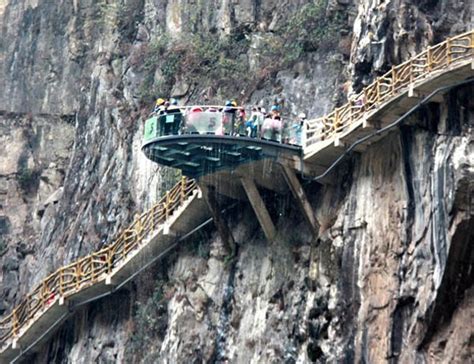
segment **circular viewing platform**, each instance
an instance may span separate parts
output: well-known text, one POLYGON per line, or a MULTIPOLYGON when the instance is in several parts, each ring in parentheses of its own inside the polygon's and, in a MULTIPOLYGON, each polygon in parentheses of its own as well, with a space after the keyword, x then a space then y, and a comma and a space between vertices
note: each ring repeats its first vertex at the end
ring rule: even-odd
POLYGON ((263 115, 253 114, 249 121, 238 115, 240 108, 219 106, 170 107, 161 115, 153 116, 146 121, 144 140, 142 150, 149 159, 157 163, 182 170, 183 174, 195 178, 200 177, 224 170, 231 171, 244 164, 265 160, 278 160, 284 158, 300 158, 302 154, 301 141, 301 125, 290 125, 279 119, 264 118, 263 115))

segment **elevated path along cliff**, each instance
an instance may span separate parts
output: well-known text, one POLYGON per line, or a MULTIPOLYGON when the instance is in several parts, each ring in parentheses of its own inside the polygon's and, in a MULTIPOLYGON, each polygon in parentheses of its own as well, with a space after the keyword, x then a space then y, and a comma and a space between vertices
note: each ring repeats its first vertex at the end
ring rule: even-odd
POLYGON ((34 349, 51 335, 54 329, 70 315, 77 307, 110 294, 119 289, 150 264, 165 254, 199 226, 209 220, 210 214, 206 208, 195 181, 184 178, 147 212, 136 216, 134 222, 122 232, 113 243, 100 250, 58 269, 39 284, 16 306, 12 312, 0 321, 0 364, 16 360, 24 353, 34 349))
POLYGON ((444 93, 451 87, 464 80, 468 80, 474 78, 474 31, 470 31, 447 40, 422 52, 411 59, 397 66, 378 78, 359 93, 350 97, 349 101, 329 114, 317 119, 310 120, 306 132, 306 138, 304 146, 304 161, 310 165, 326 168, 343 153, 348 146, 357 141, 363 141, 356 146, 356 151, 362 152, 368 145, 377 141, 384 137, 388 131, 387 127, 418 104, 427 96, 439 89, 445 89, 431 96, 429 102, 442 102, 444 93), (370 139, 364 140, 368 136, 374 134, 370 139))
MULTIPOLYGON (((362 153, 369 144, 381 139, 399 119, 435 91, 474 77, 474 32, 470 31, 431 47, 408 61, 393 68, 359 93, 351 97, 347 103, 326 116, 308 121, 299 140, 290 134, 286 139, 293 144, 282 144, 277 125, 268 127, 268 140, 239 136, 232 130, 226 132, 226 115, 217 108, 207 106, 194 124, 188 122, 193 128, 181 129, 181 112, 163 119, 153 118, 147 122, 143 150, 147 157, 158 163, 181 169, 183 174, 196 179, 184 178, 151 209, 140 215, 108 246, 59 269, 43 280, 9 313, 0 320, 0 363, 15 361, 27 352, 36 350, 77 307, 114 292, 122 287, 144 268, 172 249, 183 239, 212 218, 220 233, 232 244, 232 238, 220 213, 219 196, 236 199, 248 199, 268 239, 272 240, 275 235, 275 227, 259 193, 262 188, 281 193, 291 192, 311 228, 317 235, 318 225, 297 175, 303 174, 315 177, 324 172, 356 142, 355 150, 362 153)), ((444 92, 438 92, 431 98, 431 102, 440 102, 444 92)))

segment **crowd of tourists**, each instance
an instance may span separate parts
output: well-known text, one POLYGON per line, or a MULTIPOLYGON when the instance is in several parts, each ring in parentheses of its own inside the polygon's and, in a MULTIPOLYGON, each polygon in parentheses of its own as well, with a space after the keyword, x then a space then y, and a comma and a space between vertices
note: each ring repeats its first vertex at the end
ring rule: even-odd
POLYGON ((300 113, 297 118, 291 119, 282 117, 284 104, 283 100, 275 99, 268 111, 262 106, 245 107, 240 105, 234 100, 227 100, 223 106, 195 106, 187 107, 179 106, 176 99, 166 100, 162 98, 157 98, 153 112, 158 117, 159 123, 159 136, 186 134, 212 134, 219 135, 240 136, 270 140, 282 143, 301 145, 302 141, 302 133, 306 118, 305 113, 300 113))

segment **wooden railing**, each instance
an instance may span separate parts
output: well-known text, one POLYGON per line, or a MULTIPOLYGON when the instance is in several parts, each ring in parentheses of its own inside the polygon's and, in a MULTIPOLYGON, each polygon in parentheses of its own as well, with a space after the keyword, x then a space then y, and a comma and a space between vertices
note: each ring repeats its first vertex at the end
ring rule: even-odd
POLYGON ((118 237, 113 243, 98 251, 60 268, 46 278, 14 308, 10 314, 0 320, 0 349, 12 339, 19 335, 20 331, 41 315, 58 300, 72 295, 103 280, 122 265, 129 254, 139 248, 146 238, 170 217, 192 194, 197 189, 196 181, 183 177, 159 202, 146 212, 136 217, 134 221, 129 227, 122 231, 118 237))
POLYGON ((472 58, 474 46, 474 30, 454 37, 428 49, 409 60, 395 67, 362 90, 359 94, 352 96, 346 104, 337 108, 331 113, 320 118, 309 120, 307 124, 305 146, 307 147, 322 140, 326 140, 336 136, 354 123, 362 119, 364 115, 378 108, 384 103, 404 92, 415 82, 428 77, 433 73, 472 58))

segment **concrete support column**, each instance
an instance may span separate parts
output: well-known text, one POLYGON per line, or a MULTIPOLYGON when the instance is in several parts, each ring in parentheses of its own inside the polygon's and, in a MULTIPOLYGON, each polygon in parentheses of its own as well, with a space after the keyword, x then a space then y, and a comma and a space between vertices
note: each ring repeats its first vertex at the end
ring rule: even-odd
POLYGON ((242 176, 241 180, 242 186, 243 186, 251 205, 264 232, 266 237, 270 242, 273 241, 276 235, 276 230, 266 207, 263 201, 253 180, 242 176))
POLYGON ((300 183, 293 169, 281 163, 281 168, 286 181, 294 197, 297 202, 299 208, 313 232, 315 239, 319 233, 319 224, 313 212, 312 208, 300 183))
POLYGON ((217 194, 214 187, 205 185, 203 184, 199 184, 199 188, 201 189, 203 197, 211 213, 214 223, 223 242, 228 250, 233 254, 234 254, 236 248, 235 241, 232 234, 221 213, 221 209, 217 200, 217 194))

